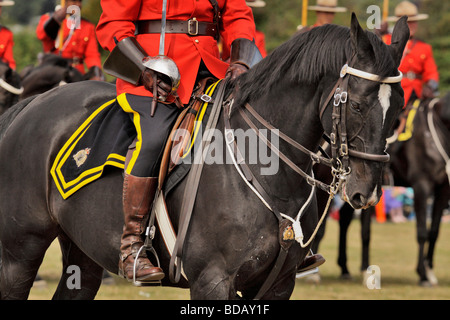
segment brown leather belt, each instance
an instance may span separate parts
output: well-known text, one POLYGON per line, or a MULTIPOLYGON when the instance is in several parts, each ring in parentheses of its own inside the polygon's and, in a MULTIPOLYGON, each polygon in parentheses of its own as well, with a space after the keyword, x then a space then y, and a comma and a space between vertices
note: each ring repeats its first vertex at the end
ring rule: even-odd
MULTIPOLYGON (((215 37, 217 34, 217 29, 215 24, 206 22, 199 21, 194 18, 186 21, 178 20, 166 20, 166 33, 179 33, 186 34, 190 36, 210 36, 215 37)), ((161 33, 161 20, 142 20, 136 22, 136 34, 140 34, 161 33)))
POLYGON ((412 71, 409 71, 403 74, 403 78, 406 78, 410 80, 414 80, 416 79, 420 80, 422 79, 422 75, 416 73, 412 71))

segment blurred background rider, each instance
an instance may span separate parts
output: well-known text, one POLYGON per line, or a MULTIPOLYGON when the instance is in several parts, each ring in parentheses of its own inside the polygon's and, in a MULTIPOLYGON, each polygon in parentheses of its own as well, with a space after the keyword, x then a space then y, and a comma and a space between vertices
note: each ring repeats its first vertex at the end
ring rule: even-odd
MULTIPOLYGON (((4 62, 8 64, 11 69, 16 69, 16 63, 14 59, 13 52, 14 41, 13 40, 13 33, 6 27, 0 24, 0 59, 4 62)), ((3 6, 11 6, 16 3, 13 1, 4 1, 0 0, 0 16, 1 14, 3 6)))
MULTIPOLYGON (((419 21, 428 19, 428 14, 419 13, 416 5, 408 1, 403 1, 395 7, 395 16, 388 17, 388 21, 396 21, 404 15, 408 16, 408 24, 410 31, 410 38, 406 46, 399 69, 403 74, 401 85, 404 91, 405 106, 413 96, 421 99, 433 98, 437 94, 439 83, 439 75, 431 46, 423 41, 416 38, 416 33, 419 27, 419 21)), ((385 44, 391 44, 391 35, 386 33, 383 37, 385 44)))
POLYGON ((52 13, 47 13, 42 16, 37 27, 36 32, 38 39, 42 42, 44 53, 50 53, 57 54, 64 58, 68 59, 72 62, 72 66, 84 75, 88 69, 92 75, 91 80, 103 80, 103 74, 101 70, 101 59, 95 32, 95 25, 80 16, 82 5, 82 0, 68 0, 63 2, 63 6, 57 7, 56 11, 52 13), (79 12, 72 11, 67 14, 69 6, 78 6, 79 12))

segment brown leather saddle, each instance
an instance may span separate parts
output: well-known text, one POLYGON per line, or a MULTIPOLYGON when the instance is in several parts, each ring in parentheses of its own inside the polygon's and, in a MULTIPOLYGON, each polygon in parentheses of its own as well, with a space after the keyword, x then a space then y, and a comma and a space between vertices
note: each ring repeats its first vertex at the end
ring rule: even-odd
POLYGON ((190 147, 192 140, 194 125, 202 105, 206 102, 207 103, 212 102, 212 98, 205 94, 207 87, 215 82, 215 78, 209 77, 200 80, 194 89, 193 96, 190 103, 180 114, 175 123, 167 140, 161 162, 159 177, 159 189, 161 190, 167 176, 174 170, 177 165, 181 163, 183 157, 190 147))

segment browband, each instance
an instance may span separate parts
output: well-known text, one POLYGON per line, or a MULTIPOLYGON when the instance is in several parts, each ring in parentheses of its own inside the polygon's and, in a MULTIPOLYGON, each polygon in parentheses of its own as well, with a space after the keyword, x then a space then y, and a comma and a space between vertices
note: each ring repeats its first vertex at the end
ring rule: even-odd
POLYGON ((401 82, 401 81, 403 77, 402 71, 398 70, 399 74, 398 76, 388 77, 383 78, 377 75, 367 72, 356 69, 348 66, 348 64, 345 64, 342 68, 340 72, 340 76, 341 78, 345 76, 346 74, 350 74, 358 77, 373 81, 384 83, 396 83, 401 82))

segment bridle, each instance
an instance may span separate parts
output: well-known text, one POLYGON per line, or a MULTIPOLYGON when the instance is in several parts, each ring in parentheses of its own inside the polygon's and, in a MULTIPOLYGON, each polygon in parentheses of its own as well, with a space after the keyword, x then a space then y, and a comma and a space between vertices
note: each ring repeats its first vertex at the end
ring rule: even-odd
MULTIPOLYGON (((296 149, 301 151, 309 156, 314 163, 321 163, 332 168, 332 174, 335 181, 345 180, 345 176, 349 174, 351 170, 349 166, 349 157, 353 157, 371 161, 384 162, 389 162, 390 158, 389 154, 373 154, 348 148, 348 143, 346 113, 348 101, 348 83, 350 75, 381 83, 396 83, 400 82, 403 76, 399 70, 399 76, 383 78, 377 75, 366 72, 350 67, 346 64, 341 68, 340 77, 336 83, 320 109, 319 115, 321 120, 326 109, 329 107, 331 99, 333 98, 332 122, 333 120, 332 131, 329 135, 325 134, 324 137, 331 144, 332 157, 323 156, 308 149, 285 134, 277 129, 267 121, 248 103, 238 110, 240 115, 243 119, 263 142, 274 152, 279 156, 281 160, 302 177, 312 186, 316 186, 328 193, 336 194, 340 183, 328 185, 318 180, 305 172, 300 168, 284 154, 274 146, 268 140, 260 131, 256 125, 244 111, 245 108, 262 126, 274 132, 278 132, 280 138, 296 149)), ((225 136, 228 145, 234 143, 234 138, 229 119, 233 102, 230 98, 224 106, 225 112, 225 136)), ((235 145, 233 154, 238 157, 239 163, 244 163, 237 147, 235 145)), ((244 172, 247 172, 247 168, 243 168, 244 172)))
POLYGON ((334 98, 333 103, 332 119, 333 123, 332 131, 329 136, 325 135, 331 146, 332 153, 332 157, 336 163, 342 163, 343 170, 350 170, 348 165, 349 157, 353 157, 365 160, 380 162, 389 162, 390 158, 389 154, 373 154, 348 148, 348 143, 346 113, 348 101, 348 87, 349 75, 351 75, 368 80, 381 83, 396 83, 401 82, 403 75, 399 70, 399 76, 381 78, 380 76, 359 70, 348 66, 346 63, 342 68, 340 73, 340 77, 327 99, 320 110, 320 118, 322 119, 323 114, 327 108, 332 97, 334 98))
POLYGON ((401 72, 396 77, 383 77, 353 68, 346 64, 341 68, 340 76, 327 98, 320 109, 319 114, 321 120, 333 97, 332 122, 332 131, 328 137, 331 146, 332 154, 331 159, 308 149, 285 134, 278 130, 267 121, 248 103, 237 109, 242 118, 256 134, 258 138, 286 164, 294 171, 305 179, 308 184, 312 186, 310 194, 307 200, 303 205, 295 218, 279 212, 271 198, 249 168, 237 145, 230 121, 230 117, 234 101, 231 97, 224 102, 224 123, 226 144, 234 165, 243 180, 265 205, 269 209, 273 212, 279 222, 279 241, 281 248, 274 267, 255 298, 260 299, 274 282, 285 260, 288 251, 294 239, 304 248, 310 245, 325 217, 332 200, 339 190, 341 184, 351 172, 349 164, 349 156, 365 160, 381 162, 388 162, 390 158, 389 154, 373 154, 348 148, 347 125, 346 112, 349 99, 348 86, 350 75, 381 83, 399 83, 403 76, 401 72), (329 185, 315 179, 312 170, 310 175, 304 171, 271 143, 244 111, 244 109, 264 127, 274 133, 291 146, 309 156, 314 164, 321 163, 331 167, 332 181, 329 185), (300 222, 303 213, 310 203, 315 193, 315 187, 318 187, 329 194, 328 202, 316 227, 309 240, 305 244, 303 241, 304 237, 300 222), (291 234, 288 230, 293 230, 293 237, 285 237, 286 234, 291 234))

